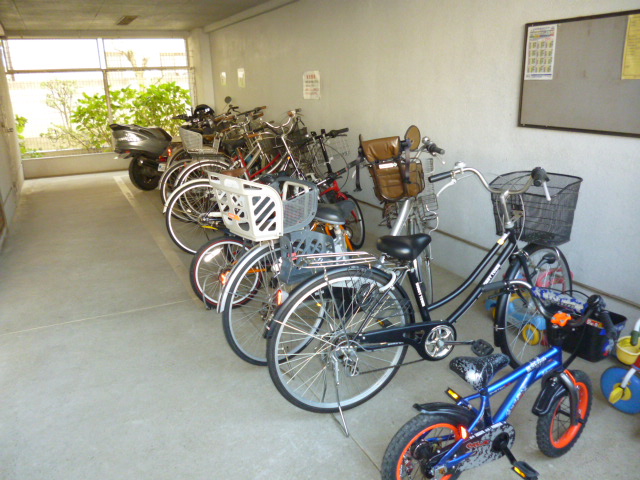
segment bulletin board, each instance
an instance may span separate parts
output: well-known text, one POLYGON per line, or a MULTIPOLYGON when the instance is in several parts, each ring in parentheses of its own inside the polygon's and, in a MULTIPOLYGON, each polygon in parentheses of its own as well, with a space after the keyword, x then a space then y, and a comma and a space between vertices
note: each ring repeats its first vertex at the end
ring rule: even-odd
POLYGON ((615 135, 640 137, 640 9, 593 16, 532 23, 525 25, 525 39, 519 119, 519 125, 523 127, 546 128, 615 135))

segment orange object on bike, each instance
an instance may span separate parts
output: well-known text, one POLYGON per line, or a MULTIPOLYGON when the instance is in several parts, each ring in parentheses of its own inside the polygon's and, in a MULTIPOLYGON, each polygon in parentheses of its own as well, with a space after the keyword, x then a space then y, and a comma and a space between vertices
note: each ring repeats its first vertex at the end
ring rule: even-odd
POLYGON ((561 327, 565 327, 567 324, 572 318, 570 314, 562 312, 558 312, 551 318, 551 323, 558 325, 561 327))

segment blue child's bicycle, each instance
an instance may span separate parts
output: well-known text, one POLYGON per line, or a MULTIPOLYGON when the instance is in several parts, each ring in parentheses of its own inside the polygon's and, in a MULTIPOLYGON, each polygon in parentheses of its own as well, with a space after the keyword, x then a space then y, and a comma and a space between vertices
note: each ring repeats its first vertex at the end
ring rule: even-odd
MULTIPOLYGON (((581 434, 589 417, 592 400, 592 388, 590 379, 583 371, 567 369, 576 356, 575 352, 564 361, 562 346, 565 339, 571 335, 579 336, 583 326, 588 318, 596 318, 603 323, 610 339, 617 334, 601 297, 593 295, 577 310, 557 306, 554 313, 538 302, 538 308, 547 321, 547 334, 551 348, 496 382, 490 383, 497 372, 509 364, 509 357, 503 354, 493 354, 483 357, 457 357, 450 362, 450 368, 474 388, 477 393, 464 398, 450 389, 446 393, 457 403, 453 404, 441 402, 413 405, 420 413, 404 425, 396 434, 388 446, 382 462, 382 476, 384 480, 409 478, 453 480, 465 471, 505 456, 509 459, 513 470, 524 479, 538 479, 538 473, 525 462, 516 460, 510 450, 515 438, 515 429, 507 420, 518 401, 535 382, 542 380, 542 387, 532 411, 538 418, 536 433, 538 447, 547 456, 558 457, 570 450, 581 434), (491 397, 510 386, 514 386, 497 410, 492 409, 491 397)), ((512 283, 517 282, 520 288, 531 289, 523 281, 501 282, 506 289, 513 288, 512 283)))

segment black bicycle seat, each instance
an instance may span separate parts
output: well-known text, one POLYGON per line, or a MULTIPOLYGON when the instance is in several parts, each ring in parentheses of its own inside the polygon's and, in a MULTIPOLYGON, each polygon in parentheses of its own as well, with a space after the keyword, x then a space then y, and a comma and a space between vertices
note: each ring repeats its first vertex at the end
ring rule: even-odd
POLYGON ((330 224, 337 225, 344 225, 346 222, 345 216, 341 208, 334 204, 320 204, 318 206, 316 214, 314 218, 319 221, 330 224))
POLYGON ((431 242, 431 237, 427 234, 418 234, 403 236, 395 236, 387 235, 378 238, 376 246, 379 251, 389 255, 400 260, 406 260, 411 261, 417 258, 431 242))
POLYGON ((486 387, 496 373, 509 364, 509 356, 499 353, 481 357, 457 357, 450 362, 450 369, 472 386, 475 390, 479 391, 486 387))

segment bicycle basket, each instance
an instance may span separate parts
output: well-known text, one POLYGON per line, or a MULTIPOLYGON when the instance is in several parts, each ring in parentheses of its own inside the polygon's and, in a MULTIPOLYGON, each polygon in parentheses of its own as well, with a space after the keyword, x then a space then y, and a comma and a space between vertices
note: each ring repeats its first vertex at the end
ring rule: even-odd
POLYGON ((317 209, 317 187, 310 183, 292 179, 281 178, 277 180, 282 184, 281 193, 271 186, 215 173, 207 172, 220 209, 225 226, 234 234, 257 242, 277 239, 285 233, 294 231, 305 227, 312 221, 317 209))
MULTIPOLYGON (((531 186, 527 192, 521 195, 511 196, 507 199, 507 207, 513 211, 523 211, 523 217, 517 220, 515 228, 515 233, 522 241, 549 246, 557 246, 569 241, 581 182, 583 178, 567 175, 548 173, 549 179, 547 183, 551 201, 547 201, 543 187, 531 186)), ((506 189, 519 189, 530 179, 530 172, 520 171, 502 175, 493 180, 490 184, 493 188, 506 189)), ((504 222, 499 204, 499 195, 492 193, 492 201, 497 234, 501 236, 504 232, 504 222)))
POLYGON ((188 151, 197 151, 203 149, 203 138, 202 134, 180 127, 180 135, 184 148, 188 151))

